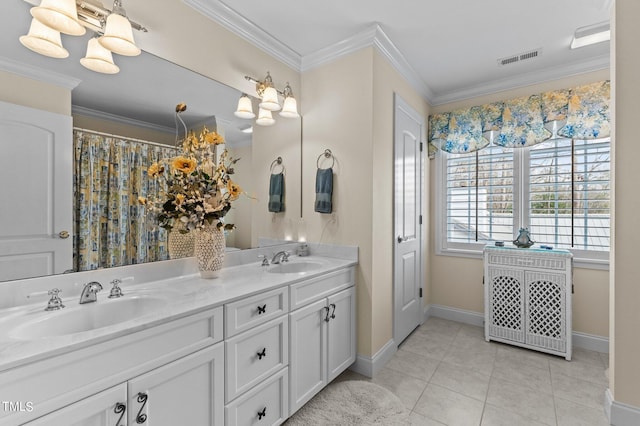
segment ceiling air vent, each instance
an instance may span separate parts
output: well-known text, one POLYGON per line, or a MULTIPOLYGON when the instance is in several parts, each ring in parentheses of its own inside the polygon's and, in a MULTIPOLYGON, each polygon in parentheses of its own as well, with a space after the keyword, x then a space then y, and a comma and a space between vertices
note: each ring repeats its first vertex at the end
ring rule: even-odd
POLYGON ((498 64, 502 66, 511 64, 516 63, 522 61, 533 59, 541 55, 542 48, 537 49, 506 57, 498 59, 498 64))

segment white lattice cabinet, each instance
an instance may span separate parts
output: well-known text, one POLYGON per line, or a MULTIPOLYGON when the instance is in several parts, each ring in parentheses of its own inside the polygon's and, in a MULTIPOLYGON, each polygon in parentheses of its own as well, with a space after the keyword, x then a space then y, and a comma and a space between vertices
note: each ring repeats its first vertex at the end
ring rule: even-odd
POLYGON ((527 249, 487 246, 484 251, 485 337, 487 341, 494 340, 562 356, 570 361, 572 352, 571 335, 572 254, 567 250, 527 249))

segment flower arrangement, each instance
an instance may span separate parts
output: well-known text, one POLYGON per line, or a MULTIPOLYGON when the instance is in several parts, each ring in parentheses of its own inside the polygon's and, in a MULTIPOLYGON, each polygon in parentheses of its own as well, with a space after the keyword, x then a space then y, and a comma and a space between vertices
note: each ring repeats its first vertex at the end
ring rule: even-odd
MULTIPOLYGON (((184 233, 197 229, 203 229, 207 223, 228 230, 235 229, 233 224, 224 223, 222 219, 229 211, 232 203, 242 194, 242 189, 230 178, 234 173, 233 165, 239 160, 231 158, 225 148, 216 162, 214 147, 224 143, 224 138, 215 131, 209 131, 205 126, 197 137, 194 131, 188 131, 182 143, 182 153, 168 160, 168 164, 161 162, 152 164, 147 171, 149 177, 165 180, 166 186, 158 199, 147 199, 140 197, 139 202, 147 207, 149 212, 155 217, 159 226, 168 230, 175 228, 184 233)), ((178 109, 184 104, 179 104, 176 108, 176 113, 182 112, 178 109)))

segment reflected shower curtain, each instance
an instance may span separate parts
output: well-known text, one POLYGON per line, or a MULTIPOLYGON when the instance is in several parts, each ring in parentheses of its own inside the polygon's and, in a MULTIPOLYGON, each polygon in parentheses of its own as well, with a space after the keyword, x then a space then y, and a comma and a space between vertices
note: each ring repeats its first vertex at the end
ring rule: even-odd
POLYGON ((80 271, 142 263, 168 259, 166 231, 152 223, 145 217, 145 207, 138 203, 138 197, 153 197, 160 191, 159 182, 153 179, 147 179, 147 167, 160 159, 172 157, 176 151, 170 147, 163 147, 113 136, 107 136, 74 129, 74 270, 80 271))

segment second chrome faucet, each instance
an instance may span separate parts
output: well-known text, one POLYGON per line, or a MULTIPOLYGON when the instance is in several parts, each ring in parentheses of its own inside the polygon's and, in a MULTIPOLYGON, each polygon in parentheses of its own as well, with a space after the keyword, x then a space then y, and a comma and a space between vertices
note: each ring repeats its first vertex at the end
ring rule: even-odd
POLYGON ((97 300, 97 293, 104 288, 98 281, 93 281, 86 284, 83 289, 81 294, 79 303, 82 304, 94 302, 97 300))

